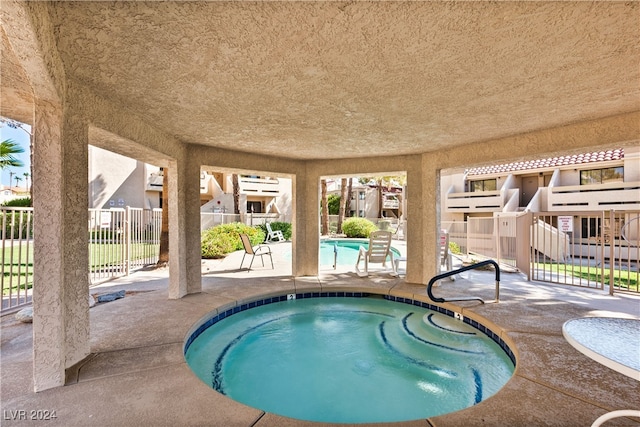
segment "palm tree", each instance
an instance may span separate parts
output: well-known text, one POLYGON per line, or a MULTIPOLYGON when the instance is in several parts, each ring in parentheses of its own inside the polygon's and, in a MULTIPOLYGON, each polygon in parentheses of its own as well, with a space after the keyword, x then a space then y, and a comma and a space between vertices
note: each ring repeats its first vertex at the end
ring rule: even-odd
POLYGON ((240 215, 240 196, 239 175, 237 174, 232 174, 233 197, 234 205, 234 214, 238 215, 239 213, 240 215))
POLYGON ((347 178, 341 178, 341 189, 340 204, 338 221, 337 228, 337 233, 340 234, 342 233, 342 223, 345 217, 345 212, 348 206, 347 201, 348 193, 347 178))
POLYGON ((17 176, 14 178, 16 182, 16 187, 20 187, 19 186, 20 181, 22 181, 22 178, 18 176, 17 176))
POLYGON ((15 157, 15 154, 23 153, 24 149, 14 141, 10 139, 0 142, 0 170, 3 170, 8 167, 22 167, 23 165, 22 161, 21 161, 15 157))
POLYGON ((25 178, 25 184, 29 192, 29 197, 31 201, 32 199, 32 189, 30 185, 29 186, 29 181, 30 173, 28 172, 24 172, 23 174, 25 178))
POLYGON ((321 179, 321 216, 322 220, 321 225, 321 235, 329 235, 329 216, 328 205, 327 188, 327 184, 325 179, 321 179))

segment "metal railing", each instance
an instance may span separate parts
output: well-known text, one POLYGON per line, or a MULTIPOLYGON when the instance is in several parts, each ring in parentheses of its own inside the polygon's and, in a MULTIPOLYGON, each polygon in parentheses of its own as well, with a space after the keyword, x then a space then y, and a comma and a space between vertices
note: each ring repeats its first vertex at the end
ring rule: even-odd
POLYGON ((33 274, 33 208, 0 207, 0 215, 2 215, 2 259, 0 281, 2 292, 2 301, 0 312, 5 311, 23 306, 31 302, 32 298, 33 274))
POLYGON ((160 239, 162 210, 158 209, 148 210, 127 207, 123 209, 89 209, 89 233, 90 283, 95 284, 105 280, 130 274, 132 270, 156 263, 158 259, 160 239))
POLYGON ((638 282, 639 274, 640 256, 638 244, 640 233, 640 211, 614 211, 605 211, 579 212, 577 211, 536 213, 533 218, 531 242, 531 278, 535 280, 603 290, 608 285, 610 294, 616 291, 639 293, 640 289, 638 282))
POLYGON ((277 213, 254 213, 232 214, 217 212, 201 212, 200 217, 201 231, 203 231, 218 225, 236 222, 241 222, 247 225, 253 226, 260 225, 270 222, 275 222, 284 221, 285 219, 284 215, 277 213))
POLYGON ((481 262, 443 273, 435 276, 431 278, 427 286, 427 293, 430 299, 435 302, 441 303, 445 302, 477 300, 483 304, 485 303, 483 299, 479 297, 466 297, 446 298, 435 297, 432 292, 432 285, 439 280, 464 272, 469 270, 481 268, 489 265, 493 265, 495 269, 495 282, 496 286, 495 291, 495 302, 499 302, 500 267, 494 260, 486 260, 481 262))

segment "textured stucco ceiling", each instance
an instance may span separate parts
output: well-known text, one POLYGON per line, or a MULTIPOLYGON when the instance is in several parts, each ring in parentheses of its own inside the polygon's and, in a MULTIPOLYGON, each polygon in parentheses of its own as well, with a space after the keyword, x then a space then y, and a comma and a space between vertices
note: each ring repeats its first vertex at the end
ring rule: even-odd
POLYGON ((67 77, 79 81, 185 142, 304 159, 373 156, 424 152, 640 110, 640 4, 633 2, 117 2, 81 2, 52 3, 51 12, 56 39, 67 77))

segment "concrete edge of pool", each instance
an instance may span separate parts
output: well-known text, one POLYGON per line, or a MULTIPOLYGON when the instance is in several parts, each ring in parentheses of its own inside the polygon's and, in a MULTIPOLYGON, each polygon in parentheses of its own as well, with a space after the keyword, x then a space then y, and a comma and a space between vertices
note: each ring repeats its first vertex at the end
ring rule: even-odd
MULTIPOLYGON (((293 278, 289 276, 257 277, 257 272, 235 272, 203 275, 203 292, 177 300, 167 300, 167 272, 144 274, 110 283, 109 288, 147 291, 91 309, 91 358, 87 359, 70 385, 38 393, 33 392, 31 368, 32 364, 31 325, 17 322, 11 315, 2 317, 2 343, 1 398, 3 410, 56 409, 58 417, 47 425, 201 425, 250 427, 319 425, 263 413, 225 398, 201 382, 186 365, 183 354, 184 338, 192 326, 215 307, 232 306, 260 295, 293 291, 358 289, 362 291, 425 298, 425 287, 380 275, 362 279, 346 274, 331 274, 315 277, 293 278)), ((478 316, 489 321, 486 325, 501 331, 502 337, 516 353, 517 365, 512 379, 493 397, 464 410, 416 422, 393 424, 405 426, 488 426, 549 425, 568 426, 589 425, 604 413, 637 405, 638 383, 589 359, 570 346, 562 336, 561 327, 566 320, 595 315, 640 316, 637 310, 638 301, 622 296, 610 297, 603 291, 558 288, 530 282, 518 275, 503 275, 501 283, 501 300, 499 304, 460 303, 451 307, 469 317, 478 316)), ((473 272, 437 288, 438 296, 478 295, 489 302, 493 297, 493 277, 488 272, 473 272)), ((1 425, 40 425, 27 420, 6 419, 1 425)), ((610 426, 628 425, 640 426, 638 422, 625 418, 611 421, 610 426)))

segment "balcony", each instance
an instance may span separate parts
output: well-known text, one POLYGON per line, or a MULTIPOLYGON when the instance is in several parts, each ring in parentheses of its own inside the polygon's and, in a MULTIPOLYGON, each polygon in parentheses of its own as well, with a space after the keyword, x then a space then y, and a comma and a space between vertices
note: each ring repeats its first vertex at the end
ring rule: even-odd
POLYGON ((146 186, 146 191, 162 191, 163 187, 163 176, 162 172, 154 172, 149 175, 146 186))
POLYGON ((446 209, 450 212, 501 212, 505 204, 503 202, 504 198, 500 190, 496 190, 494 191, 484 191, 453 193, 448 193, 446 199, 446 209))
POLYGON ((577 211, 588 211, 613 209, 618 210, 640 210, 640 182, 619 182, 615 183, 584 185, 550 187, 548 193, 548 211, 564 211, 568 210, 577 211))
POLYGON ((253 196, 262 196, 277 197, 281 195, 279 183, 278 179, 264 178, 240 177, 239 179, 240 193, 253 196))

